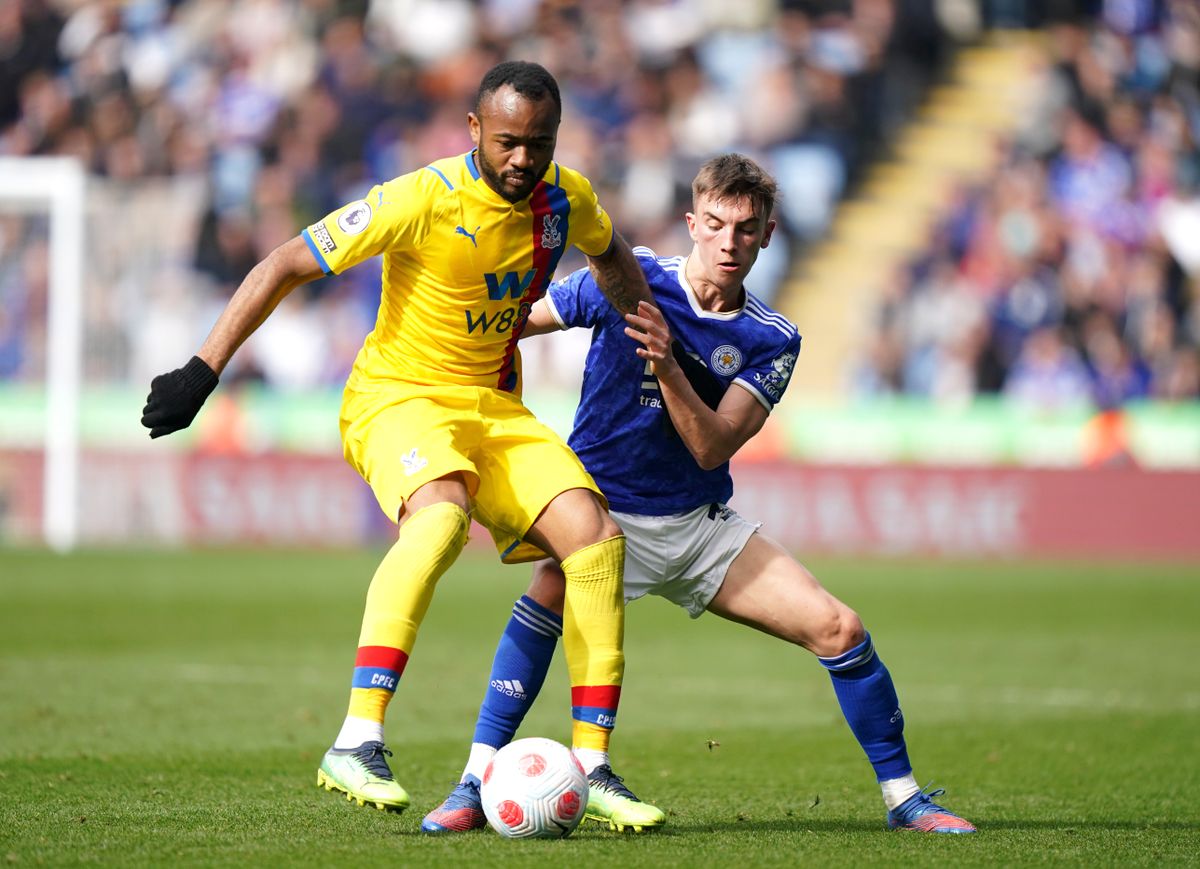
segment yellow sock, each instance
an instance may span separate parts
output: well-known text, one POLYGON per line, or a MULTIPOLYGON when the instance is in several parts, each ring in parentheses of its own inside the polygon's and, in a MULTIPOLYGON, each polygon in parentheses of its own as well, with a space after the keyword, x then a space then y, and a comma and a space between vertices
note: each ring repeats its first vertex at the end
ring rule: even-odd
POLYGON ((577 551, 561 562, 566 581, 563 621, 563 639, 572 689, 573 744, 578 747, 607 751, 611 730, 614 725, 624 670, 623 639, 624 621, 623 576, 625 541, 624 536, 617 536, 577 551))
POLYGON ((348 713, 352 718, 381 723, 415 642, 419 627, 429 607, 437 581, 458 556, 466 542, 469 528, 469 517, 457 504, 439 503, 418 510, 401 527, 397 540, 378 567, 369 588, 360 636, 348 713))
POLYGON ((608 753, 612 730, 585 721, 573 720, 572 725, 572 747, 593 750, 608 753))

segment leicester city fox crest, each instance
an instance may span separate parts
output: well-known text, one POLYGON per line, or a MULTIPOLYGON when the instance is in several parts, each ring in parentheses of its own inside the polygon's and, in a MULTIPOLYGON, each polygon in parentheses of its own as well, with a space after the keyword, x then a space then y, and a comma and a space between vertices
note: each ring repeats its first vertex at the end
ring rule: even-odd
POLYGON ((543 232, 541 238, 541 246, 545 249, 553 249, 561 246, 563 241, 562 235, 557 228, 562 215, 547 215, 543 217, 543 232))
POLYGON ((741 368, 743 356, 738 348, 730 344, 724 344, 715 349, 711 355, 709 366, 723 376, 731 376, 741 368))

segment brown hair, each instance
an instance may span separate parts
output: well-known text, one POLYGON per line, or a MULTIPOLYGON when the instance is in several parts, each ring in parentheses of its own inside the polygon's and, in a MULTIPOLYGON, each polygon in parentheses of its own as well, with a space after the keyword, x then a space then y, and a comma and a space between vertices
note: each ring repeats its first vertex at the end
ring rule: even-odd
POLYGON ((693 203, 706 194, 719 201, 736 200, 744 197, 749 199, 757 216, 764 221, 769 219, 777 198, 777 184, 774 178, 753 160, 738 153, 729 153, 712 158, 703 164, 692 183, 693 203))

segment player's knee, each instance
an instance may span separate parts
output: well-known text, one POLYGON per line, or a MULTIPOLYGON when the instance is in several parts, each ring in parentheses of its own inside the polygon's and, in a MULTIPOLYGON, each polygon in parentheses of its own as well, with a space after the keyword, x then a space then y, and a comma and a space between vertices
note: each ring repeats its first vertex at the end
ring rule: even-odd
POLYGON ((865 629, 857 613, 840 602, 834 601, 834 605, 829 609, 814 639, 813 648, 814 653, 821 657, 833 657, 843 654, 861 643, 865 638, 865 629))
POLYGON ((526 537, 560 562, 581 550, 619 536, 623 533, 620 527, 606 511, 598 495, 589 489, 575 488, 562 493, 553 500, 531 528, 526 537))
POLYGON ((580 497, 573 519, 573 526, 577 533, 579 547, 595 544, 623 534, 622 530, 605 508, 597 495, 589 490, 575 490, 580 497))
POLYGON ((620 527, 611 517, 607 511, 602 511, 599 528, 596 535, 596 542, 602 541, 623 535, 623 531, 620 527))
POLYGON ((552 560, 544 560, 535 565, 531 582, 526 594, 540 605, 560 615, 563 611, 565 590, 565 578, 559 565, 552 560))
POLYGON ((409 514, 399 533, 423 540, 428 547, 435 550, 443 550, 454 558, 464 548, 469 534, 470 521, 469 514, 460 505, 450 502, 441 502, 427 505, 409 514))
POLYGON ((609 513, 598 496, 593 491, 580 489, 574 492, 587 501, 588 509, 577 511, 575 516, 576 526, 584 539, 582 545, 589 545, 605 541, 623 534, 622 530, 609 513))

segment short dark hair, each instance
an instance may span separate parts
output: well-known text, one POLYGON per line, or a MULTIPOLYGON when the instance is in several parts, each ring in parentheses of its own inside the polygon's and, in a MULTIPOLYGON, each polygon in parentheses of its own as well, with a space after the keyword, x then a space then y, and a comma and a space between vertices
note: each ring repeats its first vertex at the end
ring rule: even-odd
POLYGON ((475 113, 479 115, 482 102, 486 97, 505 85, 511 86, 518 94, 532 101, 538 101, 549 95, 553 100, 559 115, 561 116, 562 104, 558 85, 552 74, 539 64, 525 61, 505 61, 491 68, 484 76, 480 84, 475 105, 475 113))
POLYGON ((702 165, 692 184, 692 190, 694 202, 704 195, 709 195, 718 200, 722 201, 747 197, 751 202, 757 215, 763 220, 769 219, 775 205, 778 193, 777 183, 773 177, 753 160, 738 153, 729 153, 712 158, 702 165))

